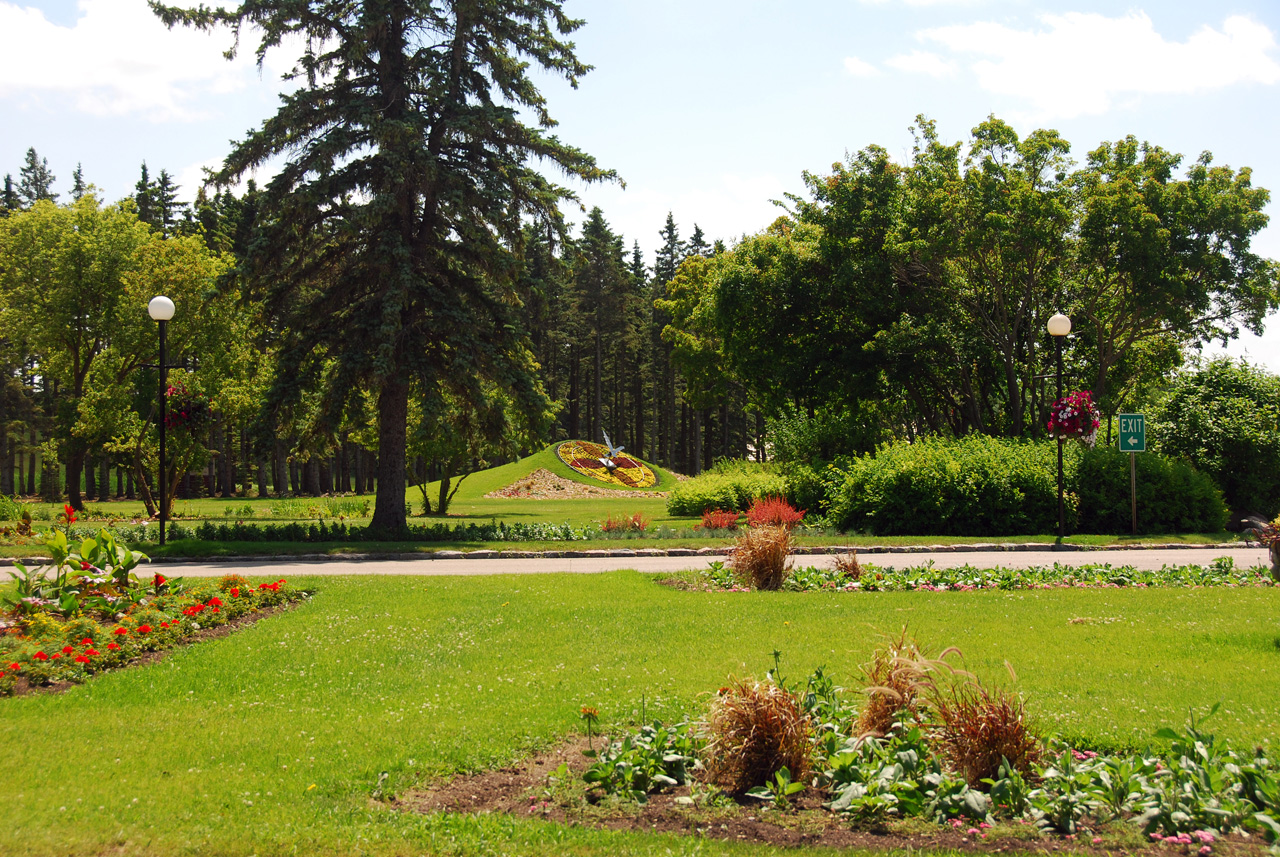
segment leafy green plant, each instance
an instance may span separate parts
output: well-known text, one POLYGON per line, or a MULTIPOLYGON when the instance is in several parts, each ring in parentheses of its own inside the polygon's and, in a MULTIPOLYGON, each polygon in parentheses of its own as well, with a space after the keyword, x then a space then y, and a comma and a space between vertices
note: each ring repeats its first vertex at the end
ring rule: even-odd
POLYGON ((678 483, 668 495, 667 510, 670 515, 696 516, 712 510, 731 510, 746 511, 753 501, 766 496, 782 496, 786 494, 786 481, 784 477, 771 471, 764 465, 741 461, 726 460, 694 478, 678 483))
POLYGON ((588 757, 596 760, 582 775, 589 788, 607 794, 618 794, 642 803, 646 802, 650 793, 681 785, 688 785, 699 765, 697 760, 702 742, 693 724, 687 719, 670 727, 657 721, 602 747, 600 751, 584 751, 588 757))
POLYGON ((790 805, 789 798, 793 795, 804 791, 806 785, 802 782, 796 782, 792 780, 789 769, 783 765, 774 775, 773 779, 769 781, 763 786, 751 789, 744 794, 748 797, 769 801, 778 809, 787 809, 790 805))

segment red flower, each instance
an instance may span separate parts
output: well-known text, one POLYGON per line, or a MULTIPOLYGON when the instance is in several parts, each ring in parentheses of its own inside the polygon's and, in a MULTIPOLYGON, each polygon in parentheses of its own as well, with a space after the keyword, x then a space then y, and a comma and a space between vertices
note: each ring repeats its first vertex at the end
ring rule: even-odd
POLYGON ((167 583, 167 578, 161 574, 157 572, 154 576, 154 584, 157 588, 167 583))
POLYGON ((38 651, 33 657, 37 660, 46 661, 50 658, 48 655, 42 651, 38 651))
POLYGON ((92 657, 99 656, 99 652, 91 648, 87 648, 83 653, 85 656, 92 657))
POLYGON ((74 650, 73 646, 67 645, 61 650, 63 654, 71 654, 74 650))
POLYGON ((167 622, 162 622, 161 624, 161 628, 163 629, 167 629, 169 627, 169 623, 167 622))
POLYGON ((77 519, 74 508, 69 504, 64 504, 64 512, 66 519, 67 525, 74 523, 77 519))
POLYGON ((82 560, 81 565, 81 570, 84 571, 91 569, 92 565, 87 561, 82 560))
POLYGON ((230 593, 232 597, 239 597, 240 592, 239 588, 234 587, 230 589, 230 593))
POLYGON ((116 643, 112 642, 107 645, 107 648, 111 651, 118 651, 121 647, 116 643))
POLYGON ((210 606, 220 606, 224 603, 220 599, 215 596, 206 603, 210 606))
POLYGON ((122 627, 117 627, 113 632, 114 635, 121 636, 126 635, 128 632, 126 628, 122 627))
POLYGON ((81 645, 85 645, 87 646, 93 644, 93 640, 87 637, 81 640, 81 645))
POLYGON ((12 671, 16 672, 20 671, 21 667, 20 663, 10 663, 8 668, 12 671))
POLYGON ((216 613, 220 612, 220 607, 216 606, 212 607, 212 612, 216 613))
POLYGON ((83 655, 79 655, 74 659, 78 663, 87 664, 90 662, 90 658, 82 654, 83 655))
POLYGON ((51 657, 51 659, 59 659, 63 656, 62 655, 61 653, 54 653, 51 657))
POLYGON ((145 624, 137 627, 136 632, 144 635, 151 632, 151 626, 145 624))

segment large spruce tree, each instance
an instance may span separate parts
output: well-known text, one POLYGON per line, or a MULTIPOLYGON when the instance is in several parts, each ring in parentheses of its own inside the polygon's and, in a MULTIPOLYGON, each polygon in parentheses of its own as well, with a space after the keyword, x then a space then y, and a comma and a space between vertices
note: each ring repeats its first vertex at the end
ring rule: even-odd
POLYGON ((401 530, 405 522, 405 460, 407 408, 411 388, 434 389, 448 378, 451 389, 483 395, 482 382, 496 383, 526 413, 546 413, 546 399, 517 320, 518 304, 511 287, 524 222, 537 219, 564 233, 558 204, 574 195, 537 171, 545 164, 587 181, 613 178, 584 153, 562 143, 547 130, 554 124, 527 69, 534 65, 574 83, 588 71, 565 38, 583 23, 566 17, 558 0, 378 0, 337 4, 313 0, 247 0, 234 9, 169 8, 151 0, 152 7, 166 23, 258 34, 257 59, 284 43, 306 45, 291 76, 300 87, 284 97, 277 113, 235 147, 215 179, 225 185, 269 162, 284 162, 261 194, 260 232, 247 279, 262 284, 280 332, 280 360, 273 401, 285 408, 310 384, 324 382, 326 419, 336 426, 344 408, 369 388, 376 393, 379 420, 377 497, 371 527, 383 531, 401 530))

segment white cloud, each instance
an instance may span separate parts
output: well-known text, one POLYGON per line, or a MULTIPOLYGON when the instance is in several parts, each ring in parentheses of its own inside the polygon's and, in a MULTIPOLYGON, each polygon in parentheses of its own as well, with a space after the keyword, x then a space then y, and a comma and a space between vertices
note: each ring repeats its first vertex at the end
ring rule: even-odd
POLYGON ((881 75, 879 70, 869 63, 858 58, 854 57, 846 57, 843 62, 847 72, 853 76, 858 77, 873 77, 881 75))
POLYGON ((1148 94, 1192 94, 1245 83, 1273 84, 1280 80, 1280 65, 1272 55, 1277 44, 1271 31, 1260 23, 1238 16, 1226 18, 1220 30, 1205 25, 1183 42, 1166 41, 1145 13, 1133 12, 1116 19, 1090 13, 1043 14, 1041 30, 1017 30, 995 22, 932 28, 919 33, 921 38, 944 45, 954 52, 985 56, 972 66, 982 89, 1030 100, 1035 121, 1105 113, 1117 101, 1148 94))
POLYGON ((923 74, 937 78, 952 76, 956 72, 955 64, 943 59, 935 54, 918 50, 908 54, 897 55, 887 60, 885 64, 896 69, 907 72, 923 74))
MULTIPOLYGON (((76 109, 94 115, 136 114, 157 121, 201 119, 201 96, 234 93, 256 83, 258 76, 251 50, 228 62, 221 53, 232 44, 230 33, 208 34, 182 27, 169 31, 141 0, 79 0, 79 17, 71 28, 50 23, 39 9, 0 2, 0 32, 5 33, 5 49, 0 54, 0 97, 27 96, 27 103, 39 104, 50 96, 67 96, 76 109)), ((276 81, 279 69, 268 65, 262 76, 276 81)))

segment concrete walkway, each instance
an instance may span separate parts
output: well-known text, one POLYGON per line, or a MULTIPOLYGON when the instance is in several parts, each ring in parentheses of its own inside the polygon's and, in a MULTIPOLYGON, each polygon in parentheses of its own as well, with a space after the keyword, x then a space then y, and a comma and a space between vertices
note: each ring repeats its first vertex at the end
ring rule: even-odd
MULTIPOLYGON (((519 558, 487 556, 474 558, 367 558, 308 560, 275 558, 260 560, 241 558, 235 560, 158 563, 138 569, 142 577, 151 567, 173 577, 198 577, 219 576, 232 572, 258 577, 294 577, 306 575, 408 575, 431 576, 562 573, 596 573, 620 569, 633 569, 643 572, 665 572, 708 567, 712 561, 725 561, 729 558, 708 555, 667 556, 519 558)), ((860 562, 877 566, 899 568, 932 563, 939 568, 963 566, 1021 568, 1040 566, 1109 563, 1116 566, 1130 565, 1140 569, 1158 569, 1165 565, 1207 564, 1220 557, 1231 557, 1238 568, 1270 564, 1266 549, 1224 546, 1211 548, 1155 549, 1133 549, 1118 551, 993 550, 957 552, 859 553, 860 562)), ((835 558, 830 555, 804 555, 793 558, 797 566, 830 566, 835 558)))

